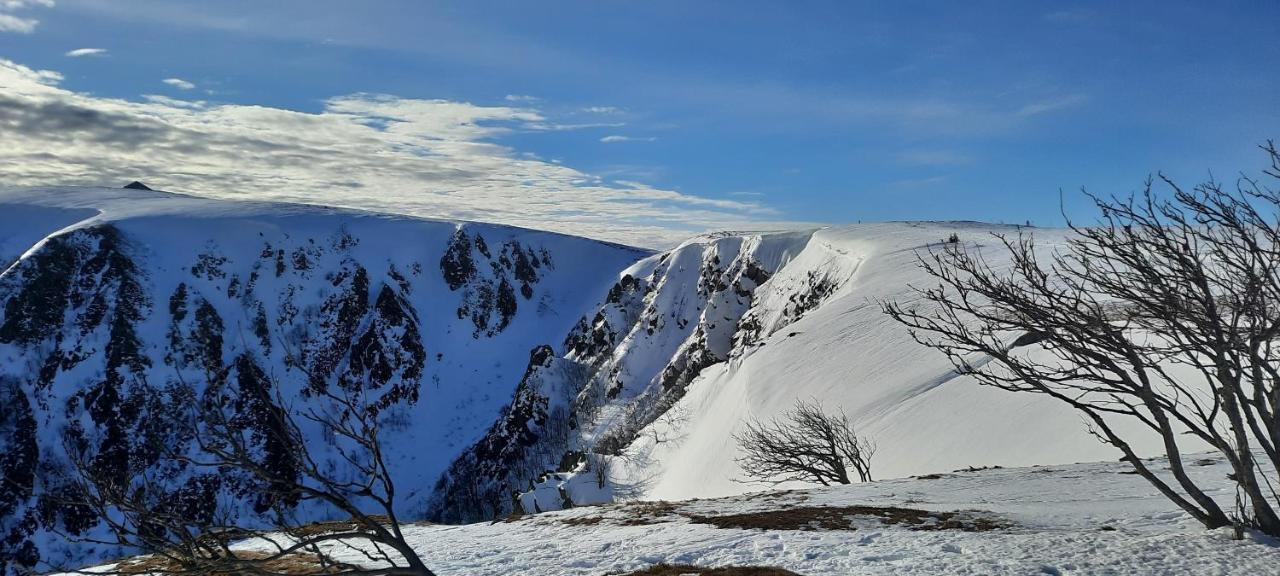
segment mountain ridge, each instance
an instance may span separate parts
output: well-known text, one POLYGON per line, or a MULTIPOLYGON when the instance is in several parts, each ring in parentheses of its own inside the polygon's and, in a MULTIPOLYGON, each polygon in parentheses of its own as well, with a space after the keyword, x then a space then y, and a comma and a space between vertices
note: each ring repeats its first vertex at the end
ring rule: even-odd
MULTIPOLYGON (((966 222, 873 223, 799 231, 703 233, 660 253, 543 231, 306 205, 210 200, 156 191, 78 188, 0 189, 0 258, 13 261, 0 274, 0 403, 12 408, 0 424, 0 448, 16 456, 0 463, 9 490, 0 494, 0 536, 13 543, 3 561, 29 565, 32 555, 71 553, 88 560, 122 552, 61 544, 50 527, 93 533, 93 522, 49 504, 44 487, 21 470, 57 468, 62 437, 69 435, 120 476, 164 467, 142 441, 190 441, 168 414, 180 413, 210 374, 240 388, 243 398, 269 398, 278 389, 296 404, 243 401, 241 419, 251 423, 257 410, 302 409, 309 393, 331 386, 358 386, 376 393, 407 515, 456 523, 631 498, 666 499, 730 496, 752 490, 737 467, 733 434, 746 420, 774 418, 798 399, 813 399, 847 412, 860 431, 881 445, 873 467, 877 477, 899 477, 972 466, 1053 464, 1112 458, 1067 409, 1044 399, 986 389, 955 375, 944 358, 918 345, 878 310, 877 300, 914 298, 909 286, 925 278, 916 266, 916 254, 947 247, 951 238, 1003 265, 987 233, 1020 233, 1024 227, 966 222)), ((208 490, 214 480, 177 469, 168 478, 176 490, 208 490)), ((250 522, 258 507, 246 485, 229 480, 215 488, 247 499, 240 510, 250 522)), ((1032 229, 1047 250, 1064 238, 1062 230, 1032 229)), ((303 518, 323 519, 325 510, 300 510, 303 518)), ((322 446, 323 430, 308 432, 322 446)))
MULTIPOLYGON (((52 476, 32 479, 23 470, 49 471, 64 465, 64 441, 70 439, 94 466, 114 476, 163 472, 174 490, 196 493, 219 481, 157 462, 156 444, 191 442, 181 417, 189 413, 190 401, 210 379, 226 380, 245 397, 272 398, 277 388, 300 411, 309 393, 333 385, 363 387, 376 392, 405 508, 417 508, 452 455, 473 443, 511 397, 530 349, 561 337, 615 279, 613 272, 650 253, 644 250, 547 232, 307 206, 214 201, 158 192, 110 189, 11 189, 0 192, 0 245, 11 262, 0 275, 0 402, 11 408, 0 426, 0 450, 33 456, 4 464, 0 509, 0 537, 7 543, 2 560, 24 563, 34 555, 60 554, 66 546, 55 532, 93 535, 94 523, 56 505, 59 487, 52 476)), ((245 402, 237 416, 249 424, 273 403, 245 402)), ((70 553, 89 556, 116 553, 86 545, 70 553)), ((217 490, 249 496, 247 487, 223 482, 217 490)), ((311 430, 309 436, 322 446, 322 430, 311 430)), ((247 503, 241 512, 250 517, 257 506, 247 503)), ((322 515, 322 510, 303 511, 302 517, 322 515)))

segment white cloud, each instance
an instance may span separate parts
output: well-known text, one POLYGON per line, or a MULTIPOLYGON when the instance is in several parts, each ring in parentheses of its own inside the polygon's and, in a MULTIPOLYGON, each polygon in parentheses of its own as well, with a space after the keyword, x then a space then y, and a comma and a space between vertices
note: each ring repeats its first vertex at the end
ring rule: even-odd
POLYGON ((198 109, 207 107, 207 102, 203 101, 194 101, 177 99, 162 95, 144 94, 142 97, 145 101, 170 107, 179 108, 185 108, 198 109))
POLYGON ((137 102, 76 93, 58 86, 61 75, 0 59, 0 165, 7 185, 115 185, 118 181, 141 180, 169 190, 213 197, 311 202, 433 217, 478 220, 545 229, 645 246, 665 246, 693 234, 715 229, 777 228, 796 225, 777 221, 778 213, 754 199, 715 199, 655 188, 638 182, 615 182, 554 162, 527 155, 495 142, 496 138, 537 125, 556 123, 539 111, 519 106, 482 106, 442 100, 407 99, 384 95, 358 94, 331 98, 317 114, 261 106, 205 103, 151 95, 137 102))
POLYGON ((54 4, 53 0, 0 0, 0 32, 9 32, 27 34, 34 32, 39 23, 37 19, 26 17, 21 17, 11 13, 32 7, 52 7, 54 4))
POLYGON ((619 114, 623 112, 623 110, 619 108, 611 106, 590 106, 582 109, 583 112, 594 114, 610 115, 615 114, 619 114))
POLYGON ((0 78, 12 83, 14 93, 20 93, 24 88, 29 91, 39 91, 46 87, 53 87, 60 83, 64 78, 62 74, 55 71, 45 70, 37 70, 16 64, 0 57, 0 78))
POLYGON ((75 57, 97 56, 104 55, 108 52, 107 49, 101 48, 80 48, 66 52, 64 56, 76 58, 75 57))
POLYGON ((658 139, 655 137, 636 137, 621 135, 608 135, 600 139, 600 142, 605 143, 637 142, 653 142, 658 139))
POLYGON ((35 19, 23 18, 9 14, 4 13, 0 13, 0 32, 11 32, 25 34, 29 34, 34 31, 39 21, 35 19))
POLYGON ((538 102, 542 100, 537 97, 526 95, 509 94, 504 97, 504 99, 509 102, 530 103, 538 102))
POLYGON ((532 122, 523 126, 531 130, 542 131, 567 131, 598 128, 617 128, 627 125, 622 122, 570 123, 541 122, 532 122))
POLYGON ((54 0, 0 0, 0 9, 10 11, 36 6, 43 7, 53 7, 55 4, 54 0))
POLYGON ((192 90, 197 86, 193 83, 179 78, 166 78, 161 82, 181 90, 192 90))

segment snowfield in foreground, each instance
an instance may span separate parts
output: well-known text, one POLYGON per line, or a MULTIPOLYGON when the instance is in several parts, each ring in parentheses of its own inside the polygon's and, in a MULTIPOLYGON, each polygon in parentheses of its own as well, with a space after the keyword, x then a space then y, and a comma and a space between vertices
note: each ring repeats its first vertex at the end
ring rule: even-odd
MULTIPOLYGON (((408 530, 429 566, 440 575, 586 575, 623 574, 661 563, 707 566, 775 566, 806 575, 915 574, 1275 574, 1280 565, 1280 543, 1260 537, 1231 540, 1231 530, 1205 531, 1155 492, 1124 463, 1108 462, 1032 468, 977 470, 822 489, 769 492, 727 498, 678 502, 641 502, 547 513, 510 521, 457 526, 419 525, 408 530), (734 525, 767 526, 745 529, 734 525)), ((1210 493, 1225 504, 1234 500, 1227 467, 1218 457, 1203 456, 1189 469, 1198 482, 1217 487, 1210 493)), ((340 556, 355 563, 359 558, 348 553, 340 556)))

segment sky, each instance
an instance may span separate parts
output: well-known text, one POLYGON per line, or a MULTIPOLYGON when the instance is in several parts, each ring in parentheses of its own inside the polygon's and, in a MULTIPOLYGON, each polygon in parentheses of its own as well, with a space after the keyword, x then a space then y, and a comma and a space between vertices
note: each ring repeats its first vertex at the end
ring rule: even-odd
POLYGON ((434 2, 418 0, 0 0, 0 185, 118 185, 136 179, 169 191, 233 198, 282 199, 541 228, 659 248, 704 231, 785 228, 884 220, 966 220, 1054 225, 1091 214, 1078 190, 1121 195, 1138 190, 1147 175, 1160 170, 1186 183, 1258 172, 1266 161, 1256 146, 1280 135, 1280 3, 1268 0, 1213 2, 952 2, 583 0, 434 2))

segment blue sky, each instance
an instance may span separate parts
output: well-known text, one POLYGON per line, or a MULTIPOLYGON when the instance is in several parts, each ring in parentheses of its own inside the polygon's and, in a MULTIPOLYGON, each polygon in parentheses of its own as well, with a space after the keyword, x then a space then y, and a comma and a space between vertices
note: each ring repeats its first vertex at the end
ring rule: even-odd
MULTIPOLYGON (((1280 46, 1275 41, 1280 5, 1274 2, 702 2, 648 1, 459 2, 302 0, 213 2, 140 0, 0 0, 0 30, 10 15, 9 32, 0 32, 0 57, 28 70, 58 72, 57 87, 88 107, 95 101, 161 102, 155 96, 201 102, 206 110, 230 104, 324 114, 335 97, 358 94, 534 111, 542 118, 473 137, 512 156, 569 168, 609 189, 649 188, 674 194, 670 200, 644 200, 677 209, 686 201, 726 214, 672 223, 641 213, 634 221, 677 234, 725 225, 915 219, 961 219, 1058 224, 1058 190, 1066 189, 1069 211, 1083 213, 1076 189, 1126 194, 1157 169, 1188 181, 1262 168, 1256 144, 1280 136, 1280 46), (87 47, 106 51, 71 58, 67 52, 87 47)), ((335 190, 333 203, 363 205, 335 190)), ((481 205, 460 215, 485 220, 481 205)), ((516 122, 485 114, 495 124, 516 122)), ((34 174, 10 177, 29 184, 34 174)))

